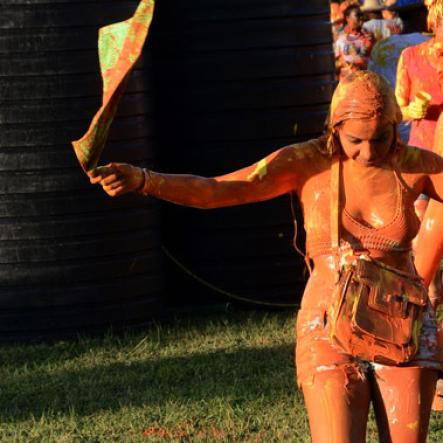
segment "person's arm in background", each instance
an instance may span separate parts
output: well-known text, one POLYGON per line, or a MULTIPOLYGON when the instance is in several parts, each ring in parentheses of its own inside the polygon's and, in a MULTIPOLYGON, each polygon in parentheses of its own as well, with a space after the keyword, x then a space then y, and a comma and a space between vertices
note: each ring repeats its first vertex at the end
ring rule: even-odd
MULTIPOLYGON (((424 280, 426 286, 428 287, 439 265, 443 252, 443 204, 435 200, 431 200, 428 206, 417 237, 415 256, 415 263, 418 273, 424 280)), ((435 304, 437 302, 430 300, 435 304)))
MULTIPOLYGON (((423 277, 426 286, 429 286, 439 266, 443 253, 443 205, 435 200, 431 200, 426 210, 416 241, 415 262, 418 273, 423 277)), ((436 127, 433 150, 437 154, 442 156, 443 152, 443 114, 441 114, 436 127)), ((441 301, 441 294, 436 294, 435 299, 431 301, 435 309, 441 301)))
POLYGON ((114 163, 97 168, 89 173, 90 181, 94 184, 99 183, 110 196, 116 196, 135 191, 182 205, 206 209, 244 204, 270 199, 296 189, 301 173, 309 167, 309 159, 304 160, 302 147, 288 146, 272 153, 258 162, 232 173, 216 177, 209 178, 192 175, 170 174, 165 174, 142 169, 128 164, 114 163))
POLYGON ((410 100, 411 88, 411 80, 408 71, 407 65, 408 65, 407 61, 410 48, 407 48, 401 52, 397 67, 397 77, 395 91, 396 98, 401 110, 404 121, 423 119, 426 115, 428 106, 421 102, 417 102, 413 100, 410 100))

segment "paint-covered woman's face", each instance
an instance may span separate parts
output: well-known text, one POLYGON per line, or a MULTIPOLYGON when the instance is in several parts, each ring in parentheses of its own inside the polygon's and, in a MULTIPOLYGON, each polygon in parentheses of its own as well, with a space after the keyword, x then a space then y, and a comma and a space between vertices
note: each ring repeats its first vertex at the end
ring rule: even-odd
POLYGON ((346 23, 350 26, 354 28, 361 26, 363 14, 357 9, 352 9, 349 14, 346 18, 346 23))
POLYGON ((348 119, 341 125, 338 131, 341 145, 343 152, 347 157, 364 166, 382 166, 387 159, 390 153, 393 142, 394 134, 394 128, 393 124, 383 119, 377 118, 371 119, 348 119))

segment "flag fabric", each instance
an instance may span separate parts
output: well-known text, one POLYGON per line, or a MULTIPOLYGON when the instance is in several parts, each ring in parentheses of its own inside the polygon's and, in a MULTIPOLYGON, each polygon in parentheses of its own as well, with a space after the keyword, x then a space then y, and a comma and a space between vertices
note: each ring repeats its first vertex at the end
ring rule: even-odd
POLYGON ((118 107, 119 102, 125 90, 128 77, 133 67, 141 54, 151 24, 154 8, 154 0, 141 0, 134 14, 130 19, 103 27, 99 31, 98 46, 101 76, 103 83, 103 92, 102 105, 93 118, 88 130, 81 139, 72 142, 75 153, 80 164, 85 172, 96 167, 107 140, 109 129, 118 107))

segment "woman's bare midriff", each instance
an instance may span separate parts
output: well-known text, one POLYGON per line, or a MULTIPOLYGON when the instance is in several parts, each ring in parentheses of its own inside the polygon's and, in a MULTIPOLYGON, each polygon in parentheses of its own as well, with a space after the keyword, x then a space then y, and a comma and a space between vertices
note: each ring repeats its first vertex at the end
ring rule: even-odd
MULTIPOLYGON (((322 255, 314 259, 314 264, 312 273, 307 283, 304 293, 301 306, 302 309, 314 309, 324 308, 326 311, 330 305, 337 274, 335 266, 335 259, 333 255, 322 255)), ((410 252, 393 252, 382 254, 372 250, 369 255, 374 259, 378 260, 390 266, 409 273, 413 275, 416 273, 412 257, 410 252)))

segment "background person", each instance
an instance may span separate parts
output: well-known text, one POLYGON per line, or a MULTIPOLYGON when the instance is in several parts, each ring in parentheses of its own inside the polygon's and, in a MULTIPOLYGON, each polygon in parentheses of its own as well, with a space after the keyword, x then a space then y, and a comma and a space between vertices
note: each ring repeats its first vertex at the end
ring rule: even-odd
POLYGON ((387 7, 382 0, 365 0, 360 10, 364 13, 364 22, 362 27, 364 32, 370 34, 375 41, 378 41, 385 38, 402 31, 402 21, 397 17, 391 20, 384 19, 381 12, 387 7))
MULTIPOLYGON (((437 121, 443 109, 443 0, 426 0, 425 4, 428 9, 427 23, 429 28, 434 32, 434 36, 429 40, 418 45, 407 48, 402 52, 398 63, 395 93, 403 115, 403 120, 410 123, 410 132, 408 144, 433 151, 437 121), (417 100, 417 96, 423 93, 428 94, 429 100, 417 100)), ((431 284, 429 290, 430 298, 438 298, 442 288, 440 271, 431 284)), ((419 218, 423 219, 428 203, 427 195, 421 195, 415 204, 416 210, 419 218)))
POLYGON ((344 29, 335 43, 335 54, 337 75, 339 79, 343 78, 355 71, 367 69, 368 60, 373 43, 372 37, 362 31, 362 14, 358 5, 349 5, 344 12, 344 29))
MULTIPOLYGON (((396 87, 397 65, 401 52, 408 47, 419 44, 430 39, 431 35, 427 33, 427 10, 422 0, 414 0, 414 2, 409 1, 406 5, 395 2, 388 8, 397 12, 402 20, 403 24, 403 34, 394 34, 387 38, 379 41, 373 47, 368 64, 368 69, 384 76, 392 88, 396 87)), ((400 136, 404 142, 409 142, 410 122, 403 121, 399 126, 400 136)))
POLYGON ((408 141, 410 145, 432 150, 434 143, 435 130, 438 117, 443 109, 443 0, 436 0, 428 4, 428 27, 434 32, 434 36, 429 40, 418 45, 407 48, 402 52, 398 62, 396 87, 395 93, 403 115, 403 120, 411 122, 410 137, 408 141), (425 91, 431 96, 428 103, 423 101, 417 102, 415 99, 418 93, 425 91))
MULTIPOLYGON (((438 290, 439 286, 435 280, 441 280, 443 274, 442 271, 443 265, 442 261, 443 253, 443 205, 431 199, 426 210, 416 243, 415 260, 417 270, 424 280, 425 285, 430 287, 429 295, 431 303, 435 311, 437 311, 442 302, 442 291, 438 290)), ((443 113, 441 113, 436 126, 435 137, 433 151, 443 157, 443 113)), ((443 378, 440 378, 437 383, 437 387, 432 409, 438 411, 443 411, 443 378)), ((443 316, 440 310, 440 322, 439 340, 443 344, 443 316)))
POLYGON ((373 402, 381 441, 425 443, 431 406, 438 371, 442 369, 441 349, 437 346, 437 331, 432 306, 427 306, 420 331, 419 349, 411 361, 397 365, 388 366, 362 360, 336 346, 329 341, 330 325, 327 313, 332 303, 338 275, 343 268, 343 260, 360 260, 361 252, 387 266, 392 266, 414 277, 414 267, 411 256, 411 242, 420 227, 412 204, 422 191, 438 200, 443 201, 443 158, 431 152, 405 146, 396 136, 396 128, 401 116, 395 97, 385 80, 374 73, 363 71, 351 74, 338 85, 332 100, 328 130, 325 136, 277 150, 255 164, 222 176, 207 178, 191 175, 163 174, 125 164, 110 164, 88 172, 92 183, 99 183, 110 196, 117 196, 133 191, 183 205, 206 209, 264 201, 292 191, 297 194, 304 212, 307 254, 313 260, 314 268, 306 287, 297 320, 297 339, 296 360, 298 384, 303 391, 309 418, 313 442, 364 443, 370 402, 373 402), (333 164, 341 164, 341 187, 343 195, 341 217, 341 240, 338 251, 331 240, 332 181, 331 168, 333 164))

